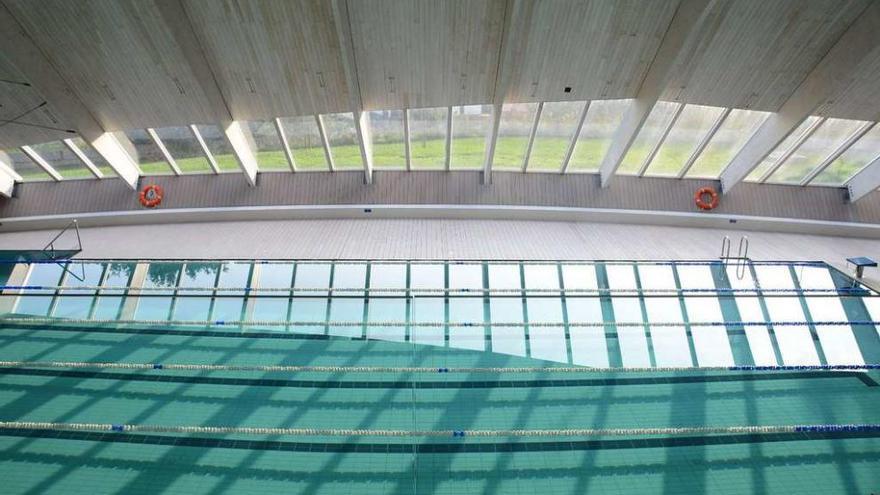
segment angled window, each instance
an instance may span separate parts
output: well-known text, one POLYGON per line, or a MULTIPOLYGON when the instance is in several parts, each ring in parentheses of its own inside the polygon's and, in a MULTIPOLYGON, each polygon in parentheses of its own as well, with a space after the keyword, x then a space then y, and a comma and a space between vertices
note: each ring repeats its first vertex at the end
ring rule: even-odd
POLYGON ((274 124, 272 121, 248 121, 246 128, 250 133, 251 143, 253 144, 256 155, 258 166, 261 171, 290 171, 290 167, 285 156, 282 144, 274 124))
POLYGON ((567 151, 577 130, 577 124, 586 104, 584 101, 567 101, 565 102, 550 102, 544 103, 535 139, 528 161, 527 171, 547 170, 556 171, 560 170, 567 151))
POLYGON ((614 133, 618 127, 626 111, 633 101, 629 99, 621 99, 619 100, 599 100, 591 101, 585 120, 578 137, 574 151, 569 163, 568 171, 598 171, 612 140, 614 133))
POLYGON ((370 134, 372 138, 373 164, 377 169, 405 169, 406 164, 403 110, 369 111, 370 125, 370 134))
POLYGON ((492 164, 493 169, 506 170, 522 170, 527 145, 538 107, 538 103, 517 103, 513 104, 503 104, 492 164))
POLYGON ((762 177, 776 165, 778 161, 791 151, 793 147, 809 133, 813 131, 815 126, 819 121, 821 117, 811 116, 806 119, 763 160, 744 180, 752 182, 760 181, 762 177))
POLYGON ((686 177, 717 178, 722 171, 771 113, 757 111, 733 109, 686 174, 686 177))
POLYGON ((453 133, 451 147, 451 160, 450 169, 482 169, 485 158, 486 139, 492 119, 491 110, 491 105, 469 105, 452 107, 452 127, 453 133))
POLYGON ((799 183, 824 160, 837 150, 845 141, 867 123, 863 121, 829 118, 799 147, 795 151, 768 179, 769 182, 790 184, 799 183))
POLYGON ((413 169, 445 169, 446 149, 447 107, 435 108, 409 109, 411 165, 413 169))
POLYGON ((217 164, 220 172, 240 172, 241 169, 234 155, 232 148, 227 139, 223 131, 219 126, 211 124, 201 125, 195 125, 199 133, 217 164))
POLYGON ((841 185, 847 182, 864 167, 880 156, 880 125, 876 125, 864 135, 834 161, 809 184, 811 185, 841 185))
POLYGON ((363 164, 359 142, 352 113, 339 113, 335 114, 325 114, 321 116, 329 144, 335 170, 363 170, 363 164))
POLYGON ((208 162, 200 145, 193 134, 190 128, 182 126, 180 127, 167 127, 154 129, 160 140, 167 150, 182 173, 212 173, 212 170, 208 162))
POLYGON ((322 141, 315 117, 310 115, 306 116, 284 118, 280 119, 292 154, 298 170, 329 170, 322 141))
POLYGON ((127 150, 131 156, 139 166, 142 172, 147 175, 167 175, 172 173, 172 169, 165 159, 159 148, 145 130, 140 129, 136 129, 122 132, 131 144, 131 146, 126 146, 127 150))
POLYGON ((93 147, 80 137, 78 136, 71 140, 76 147, 103 173, 105 177, 113 177, 117 175, 114 170, 109 164, 93 147))
POLYGON ((65 145, 62 141, 54 141, 30 146, 37 154, 57 171, 63 179, 72 179, 95 178, 95 176, 79 159, 72 150, 65 145))
POLYGON ((663 101, 658 101, 655 105, 620 165, 617 174, 633 175, 638 174, 669 126, 678 113, 682 104, 663 101))
POLYGON ((646 175, 669 176, 676 176, 687 162, 691 155, 702 140, 725 111, 725 108, 696 105, 686 105, 653 158, 646 171, 646 175))
POLYGON ((24 181, 53 180, 48 174, 19 149, 9 148, 10 149, 0 150, 0 162, 9 167, 21 176, 24 181))

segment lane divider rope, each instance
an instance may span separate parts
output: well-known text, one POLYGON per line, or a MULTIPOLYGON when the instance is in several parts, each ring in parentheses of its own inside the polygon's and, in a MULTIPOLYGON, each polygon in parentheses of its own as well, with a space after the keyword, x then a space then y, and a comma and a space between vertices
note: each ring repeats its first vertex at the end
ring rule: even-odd
MULTIPOLYGON (((571 294, 651 294, 756 294, 760 293, 799 294, 824 294, 871 293, 869 289, 862 287, 840 288, 703 288, 632 289, 612 288, 562 288, 558 289, 538 288, 491 289, 477 288, 402 288, 312 287, 302 288, 290 287, 286 288, 268 287, 143 287, 121 286, 53 286, 31 285, 0 285, 0 291, 81 291, 132 292, 204 292, 285 293, 303 292, 308 293, 406 293, 429 294, 459 293, 476 294, 518 294, 522 293, 571 294)), ((27 295, 20 292, 6 295, 27 295)))
POLYGON ((171 320, 149 319, 102 319, 0 316, 0 323, 83 324, 103 325, 108 324, 124 325, 207 326, 250 326, 271 327, 300 326, 309 327, 322 326, 345 327, 420 327, 437 328, 441 327, 520 328, 527 326, 531 328, 586 327, 684 327, 771 326, 775 327, 790 326, 800 327, 819 326, 880 325, 880 321, 866 320, 832 321, 735 321, 719 322, 715 321, 697 322, 670 321, 666 322, 623 322, 611 321, 589 322, 449 322, 361 321, 344 321, 322 320, 305 321, 293 320, 171 320))
POLYGON ((880 364, 810 365, 782 365, 764 366, 752 365, 710 366, 604 367, 571 366, 549 367, 402 367, 380 366, 326 366, 304 365, 240 365, 173 363, 136 363, 61 361, 0 361, 0 368, 40 368, 95 369, 155 370, 278 372, 301 373, 307 372, 330 373, 495 373, 503 374, 538 373, 569 373, 573 374, 667 372, 710 372, 733 371, 760 372, 811 371, 857 371, 880 370, 880 364))
POLYGON ((20 429, 63 431, 204 434, 217 435, 265 435, 349 437, 356 436, 379 437, 583 437, 610 436, 665 436, 731 434, 765 434, 815 432, 880 432, 880 424, 831 424, 797 425, 672 427, 640 428, 534 429, 464 430, 411 430, 377 429, 307 428, 218 426, 147 425, 104 423, 64 423, 21 421, 1 421, 0 426, 1 430, 20 429))

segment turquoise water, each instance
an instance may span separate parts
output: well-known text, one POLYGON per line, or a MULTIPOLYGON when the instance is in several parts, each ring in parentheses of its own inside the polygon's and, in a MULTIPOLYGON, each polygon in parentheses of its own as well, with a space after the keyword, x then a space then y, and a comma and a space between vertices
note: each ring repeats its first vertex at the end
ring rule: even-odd
MULTIPOLYGON (((386 373, 300 373, 0 368, 0 420, 145 424, 420 430, 538 429, 880 423, 876 372, 679 372, 568 374, 548 369, 557 366, 701 366, 880 363, 880 334, 871 324, 811 326, 809 322, 880 320, 880 300, 872 293, 796 293, 790 289, 849 289, 854 281, 824 265, 754 263, 743 271, 718 263, 314 262, 142 263, 115 261, 72 265, 36 264, 1 271, 7 284, 56 287, 3 297, 6 313, 60 319, 57 323, 0 323, 0 360, 221 364, 544 368, 526 374, 386 373), (250 325, 93 324, 85 320, 298 321, 298 326, 250 325), (623 290, 714 289, 707 293, 616 293, 600 297, 570 292, 593 287, 623 290), (139 295, 126 291, 76 288, 141 286, 162 289, 139 295), (385 294, 308 289, 397 288, 405 291, 385 294), (718 288, 758 288, 787 292, 720 294, 718 288), (687 322, 772 322, 760 325, 691 325, 687 322), (296 288, 292 293, 254 293, 246 288, 296 288), (436 327, 396 326, 392 322, 444 323, 436 327), (805 326, 772 326, 774 321, 802 321, 805 326), (609 322, 599 327, 567 326, 579 322, 609 322), (483 296, 476 289, 512 289, 483 296), (680 327, 651 326, 659 322, 682 322, 680 327), (243 289, 215 293, 213 287, 243 289)), ((682 437, 419 438, 146 434, 0 430, 0 473, 5 493, 543 493, 868 493, 880 491, 880 441, 875 433, 686 436, 682 437)))

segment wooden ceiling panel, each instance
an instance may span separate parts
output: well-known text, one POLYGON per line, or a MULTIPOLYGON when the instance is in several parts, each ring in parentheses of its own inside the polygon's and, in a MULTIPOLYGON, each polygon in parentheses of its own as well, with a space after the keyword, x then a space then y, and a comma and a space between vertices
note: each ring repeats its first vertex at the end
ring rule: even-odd
POLYGON ((501 0, 418 0, 406 1, 384 0, 359 0, 348 2, 359 84, 364 108, 377 109, 431 107, 490 102, 493 94, 505 13, 505 2, 501 0))
POLYGON ((513 34, 523 38, 521 52, 514 56, 515 64, 511 69, 511 80, 506 97, 507 101, 515 102, 626 98, 635 96, 677 7, 678 0, 635 1, 631 0, 608 1, 604 0, 558 0, 554 1, 529 1, 525 9, 524 32, 513 34), (564 87, 570 87, 572 92, 564 93, 564 87))
POLYGON ((702 37, 692 40, 684 50, 685 57, 680 61, 662 97, 665 100, 716 106, 728 106, 766 111, 777 111, 867 5, 867 0, 723 0, 725 12, 716 29, 705 31, 702 37))
POLYGON ((198 122, 214 122, 223 115, 211 109, 200 85, 168 30, 156 5, 152 0, 77 0, 43 0, 36 2, 25 0, 7 0, 5 4, 107 131, 198 122))
POLYGON ((185 0, 186 10, 199 37, 233 118, 246 120, 267 119, 276 117, 348 111, 348 90, 345 80, 334 19, 330 2, 317 0, 185 0))
MULTIPOLYGON (((62 130, 52 130, 35 126, 44 126, 62 129, 69 129, 70 125, 62 120, 58 113, 50 103, 40 108, 36 108, 46 100, 41 94, 32 87, 24 86, 7 82, 0 82, 0 149, 59 140, 75 136, 62 130), (19 123, 6 122, 26 113, 28 113, 15 121, 19 123)), ((24 75, 0 53, 0 77, 3 81, 22 82, 28 82, 24 75)))
POLYGON ((849 79, 842 89, 819 108, 815 114, 828 117, 875 121, 880 121, 880 47, 873 50, 857 71, 849 77, 849 79))

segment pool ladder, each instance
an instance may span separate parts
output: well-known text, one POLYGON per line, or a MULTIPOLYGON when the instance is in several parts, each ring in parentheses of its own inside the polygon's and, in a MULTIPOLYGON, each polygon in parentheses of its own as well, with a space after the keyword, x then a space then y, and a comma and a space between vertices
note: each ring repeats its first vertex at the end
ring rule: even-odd
POLYGON ((747 236, 741 236, 738 247, 737 256, 733 257, 730 255, 731 245, 731 240, 729 236, 723 236, 720 259, 727 264, 732 260, 736 260, 736 273, 737 279, 741 280, 744 278, 747 266, 750 261, 748 256, 749 246, 749 240, 747 236))

